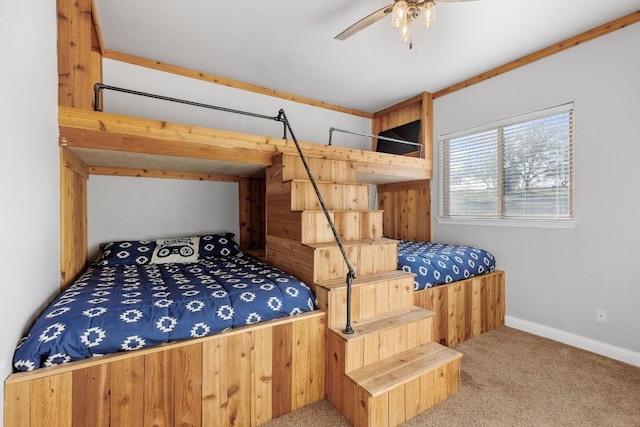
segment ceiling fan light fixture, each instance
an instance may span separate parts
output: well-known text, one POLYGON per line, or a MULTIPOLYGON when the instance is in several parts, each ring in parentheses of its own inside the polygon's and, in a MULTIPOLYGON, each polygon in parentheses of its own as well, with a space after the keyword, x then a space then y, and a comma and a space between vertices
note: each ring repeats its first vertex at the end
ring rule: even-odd
POLYGON ((420 12, 419 21, 422 26, 428 29, 434 24, 436 16, 435 3, 430 0, 426 0, 420 8, 420 12))
POLYGON ((410 24, 408 17, 408 5, 407 1, 403 0, 395 0, 392 11, 392 25, 396 28, 400 28, 406 25, 410 24))
POLYGON ((402 25, 399 29, 399 33, 398 33, 400 41, 406 43, 410 42, 411 38, 411 24, 412 23, 408 22, 406 24, 402 25))

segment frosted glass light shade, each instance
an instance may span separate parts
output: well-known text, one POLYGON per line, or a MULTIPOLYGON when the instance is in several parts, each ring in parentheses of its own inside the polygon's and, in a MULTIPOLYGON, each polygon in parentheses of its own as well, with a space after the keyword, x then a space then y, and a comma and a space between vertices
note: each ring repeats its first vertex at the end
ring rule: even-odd
POLYGON ((399 28, 406 24, 408 20, 407 18, 408 6, 407 2, 403 0, 395 1, 392 11, 392 24, 395 28, 399 28))
POLYGON ((420 24, 426 28, 430 28, 434 24, 436 15, 435 14, 435 4, 431 1, 426 1, 424 5, 421 8, 420 16, 419 20, 420 24))

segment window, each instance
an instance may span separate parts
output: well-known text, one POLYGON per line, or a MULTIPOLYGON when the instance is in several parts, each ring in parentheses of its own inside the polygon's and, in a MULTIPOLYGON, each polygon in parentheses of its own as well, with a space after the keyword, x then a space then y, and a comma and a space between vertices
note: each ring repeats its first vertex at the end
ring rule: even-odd
POLYGON ((568 104, 516 117, 465 131, 442 136, 440 140, 440 218, 482 218, 532 220, 573 220, 574 165, 573 158, 573 104, 568 104))

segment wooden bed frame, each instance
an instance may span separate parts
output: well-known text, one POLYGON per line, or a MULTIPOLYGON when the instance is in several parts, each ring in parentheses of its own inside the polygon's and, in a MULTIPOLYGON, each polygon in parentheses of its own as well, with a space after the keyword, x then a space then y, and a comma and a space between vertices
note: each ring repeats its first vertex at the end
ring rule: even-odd
POLYGON ((323 398, 324 394, 324 359, 321 355, 325 345, 325 313, 318 311, 266 322, 208 337, 169 344, 133 352, 121 353, 11 375, 5 382, 5 427, 21 426, 157 426, 190 425, 195 426, 258 425, 323 398))

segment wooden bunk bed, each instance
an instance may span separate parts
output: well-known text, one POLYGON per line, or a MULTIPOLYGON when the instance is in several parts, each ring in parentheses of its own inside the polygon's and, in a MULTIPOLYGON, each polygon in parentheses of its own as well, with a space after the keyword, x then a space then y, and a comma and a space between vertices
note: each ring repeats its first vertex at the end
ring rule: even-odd
MULTIPOLYGON (((298 186, 274 179, 285 175, 280 167, 288 164, 289 182, 299 181, 296 148, 287 140, 92 111, 92 82, 101 80, 101 60, 98 31, 90 0, 73 3, 59 2, 59 113, 61 177, 61 290, 69 286, 87 266, 87 180, 90 175, 134 176, 238 182, 239 191, 241 248, 312 284, 321 310, 237 328, 220 334, 12 374, 5 381, 5 426, 123 425, 257 425, 326 397, 355 425, 396 425, 458 391, 460 354, 435 343, 453 344, 504 323, 504 276, 502 272, 413 293, 411 275, 396 272, 394 242, 383 237, 430 240, 429 183, 431 176, 431 95, 426 93, 374 116, 373 133, 419 118, 422 122, 423 157, 402 156, 300 142, 301 150, 331 177, 337 188, 350 188, 359 196, 360 183, 377 184, 381 211, 353 216, 334 213, 343 230, 358 229, 367 239, 350 241, 349 253, 357 258, 361 275, 374 277, 369 283, 361 277, 353 284, 352 311, 356 334, 348 336, 343 333, 345 289, 332 275, 317 277, 323 266, 342 277, 341 260, 323 264, 321 259, 333 259, 336 251, 323 243, 302 244, 291 239, 290 223, 279 229, 286 239, 269 231, 265 205, 278 207, 284 190, 306 203, 307 195, 295 196, 289 188, 298 186), (394 371, 395 384, 378 377, 373 385, 367 375, 414 348, 418 374, 394 371), (429 397, 417 402, 407 397, 398 413, 398 396, 417 396, 425 392, 429 397), (289 250, 301 256, 298 264, 287 264, 289 250), (425 364, 432 359, 439 361, 432 367, 425 364), (365 349, 377 348, 375 355, 365 349)), ((314 230, 325 229, 326 223, 310 221, 314 230)), ((340 203, 348 198, 330 197, 329 203, 340 203)), ((354 210, 347 202, 345 211, 354 210)), ((317 217, 313 208, 308 216, 317 217)))
MULTIPOLYGON (((321 311, 240 328, 214 336, 163 345, 159 347, 89 359, 12 375, 5 382, 5 425, 121 425, 122 419, 137 423, 216 425, 256 425, 326 397, 327 381, 335 382, 335 370, 328 369, 326 359, 318 356, 318 350, 327 347, 326 326, 342 322, 343 308, 328 310, 332 299, 335 307, 342 307, 340 292, 326 292, 317 287, 321 311)), ((61 157, 62 213, 62 288, 71 283, 87 264, 86 241, 86 179, 93 174, 201 179, 246 180, 249 184, 240 187, 240 202, 257 199, 243 191, 263 194, 265 186, 252 184, 261 181, 276 158, 295 157, 291 141, 64 107, 59 108, 61 157)), ((433 341, 452 344, 503 324, 503 297, 504 275, 497 273, 416 293, 413 297, 387 296, 435 312, 431 335, 433 341)), ((430 159, 401 156, 306 143, 301 143, 304 153, 314 159, 331 159, 344 162, 357 171, 357 181, 379 184, 381 205, 386 210, 384 224, 399 224, 403 220, 390 220, 397 209, 403 210, 404 219, 417 208, 406 210, 408 203, 421 204, 427 196, 431 167, 430 159), (391 208, 386 194, 417 191, 423 198, 406 195, 391 208)), ((355 284, 352 314, 356 323, 370 314, 371 289, 355 284)), ((265 238, 245 237, 240 240, 247 250, 256 250, 265 238)), ((271 252, 256 251, 269 261, 271 252)), ((300 270, 303 279, 314 281, 300 270)), ((355 418, 352 409, 341 407, 355 418)), ((252 223, 250 212, 244 220, 252 223)))

